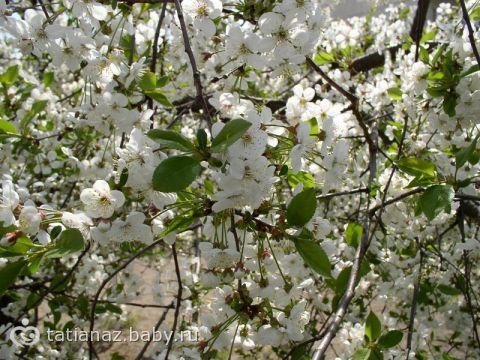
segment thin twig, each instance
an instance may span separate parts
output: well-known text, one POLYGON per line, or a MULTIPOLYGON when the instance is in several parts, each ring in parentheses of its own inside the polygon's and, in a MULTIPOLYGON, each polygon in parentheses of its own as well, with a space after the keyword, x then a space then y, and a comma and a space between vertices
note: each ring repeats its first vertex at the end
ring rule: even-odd
POLYGON ((407 343, 406 360, 408 360, 410 354, 412 343, 414 327, 414 322, 416 314, 417 307, 417 303, 418 295, 420 287, 422 270, 423 266, 424 253, 423 249, 419 244, 420 258, 417 278, 414 286, 410 310, 409 324, 408 328, 407 343))
MULTIPOLYGON (((363 232, 362 237, 357 249, 345 292, 339 302, 335 313, 328 323, 325 333, 311 360, 319 360, 323 358, 331 342, 336 335, 349 306, 354 296, 357 283, 360 276, 360 270, 362 262, 368 248, 369 233, 371 218, 370 214, 366 214, 363 224, 363 232)), ((368 188, 371 188, 376 178, 377 149, 378 133, 376 123, 374 123, 372 129, 372 145, 369 146, 369 173, 368 188)), ((366 208, 369 210, 371 197, 368 193, 366 208)))
MULTIPOLYGON (((151 343, 153 339, 152 335, 147 342, 144 345, 141 350, 138 354, 135 360, 140 360, 144 358, 144 355, 151 343)), ((162 314, 155 326, 154 331, 158 331, 158 330, 161 325, 165 320, 170 308, 167 308, 162 314)), ((174 305, 173 300, 170 306, 171 307, 175 306, 174 305)))
MULTIPOLYGON (((472 328, 475 340, 479 349, 480 349, 480 338, 477 327, 477 321, 473 307, 471 298, 470 293, 470 272, 471 268, 470 263, 468 256, 468 251, 464 250, 463 253, 463 257, 465 269, 464 271, 465 285, 463 291, 464 296, 468 311, 472 321, 472 328)), ((458 220, 458 226, 461 237, 462 243, 465 243, 465 215, 463 209, 462 202, 460 202, 460 206, 457 213, 458 220)))
MULTIPOLYGON (((92 333, 94 329, 95 321, 95 313, 96 307, 100 297, 101 293, 107 284, 120 272, 124 269, 132 262, 137 258, 161 243, 163 240, 163 238, 156 241, 142 249, 129 258, 128 260, 119 267, 104 280, 97 291, 92 302, 92 306, 90 314, 90 333, 92 333)), ((92 359, 93 354, 96 353, 91 337, 88 338, 89 355, 89 359, 92 359)))
POLYGON ((410 33, 411 38, 414 40, 416 45, 415 50, 415 61, 418 61, 419 56, 420 42, 422 37, 423 31, 425 24, 430 0, 418 0, 418 3, 416 12, 410 33))
MULTIPOLYGON (((359 107, 359 98, 354 94, 345 89, 326 74, 310 57, 306 56, 306 60, 307 64, 321 76, 330 86, 336 90, 348 100, 351 104, 350 109, 356 118, 363 132, 370 149, 371 150, 376 146, 373 141, 371 135, 365 122, 360 112, 359 107)), ((375 152, 377 151, 375 148, 375 152)))
POLYGON ((190 43, 181 5, 179 0, 175 0, 175 6, 177 11, 177 15, 179 20, 182 33, 185 51, 187 54, 189 59, 193 74, 193 78, 196 90, 197 95, 197 99, 201 104, 203 109, 203 113, 206 123, 211 130, 212 122, 210 116, 209 108, 206 100, 203 94, 203 90, 200 77, 200 73, 197 67, 196 62, 190 43))
POLYGON ((177 253, 175 243, 172 246, 172 253, 174 261, 175 267, 175 271, 177 279, 178 284, 177 299, 173 323, 172 328, 172 335, 168 343, 167 347, 167 351, 165 356, 165 360, 168 360, 169 355, 172 349, 179 317, 182 298, 183 288, 180 270, 179 266, 177 253))
POLYGON ((474 34, 474 30, 471 23, 466 5, 464 0, 460 0, 461 8, 462 8, 463 18, 467 27, 469 35, 468 35, 472 49, 473 52, 475 56, 477 63, 478 66, 480 66, 480 55, 478 49, 476 45, 474 34))
MULTIPOLYGON (((158 43, 160 32, 165 16, 166 9, 167 5, 167 2, 164 2, 155 32, 154 37, 152 48, 152 56, 150 64, 150 71, 154 73, 156 72, 156 64, 158 56, 158 43)), ((148 97, 147 104, 148 108, 153 110, 153 99, 150 97, 148 97)), ((155 112, 151 114, 151 119, 150 129, 154 129, 154 116, 155 112)))

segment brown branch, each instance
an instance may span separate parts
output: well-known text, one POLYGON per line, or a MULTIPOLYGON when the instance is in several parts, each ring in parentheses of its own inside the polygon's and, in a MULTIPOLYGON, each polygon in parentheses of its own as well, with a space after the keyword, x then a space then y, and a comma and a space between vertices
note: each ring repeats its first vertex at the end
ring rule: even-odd
MULTIPOLYGON (((100 297, 101 293, 107 284, 120 272, 124 269, 132 262, 137 258, 161 243, 164 239, 160 239, 145 247, 136 253, 132 256, 105 279, 100 286, 96 293, 92 302, 92 306, 90 314, 90 325, 89 330, 91 334, 94 330, 95 318, 95 313, 96 307, 100 297)), ((91 337, 88 337, 89 359, 92 359, 93 354, 97 355, 91 337)))
MULTIPOLYGON (((141 350, 138 354, 135 360, 139 360, 144 359, 144 355, 151 343, 153 339, 152 335, 147 342, 144 345, 141 350)), ((165 320, 170 308, 167 308, 162 314, 155 326, 154 331, 158 331, 158 330, 161 325, 165 320)), ((174 305, 173 300, 169 307, 173 307, 174 305)))
POLYGON ((197 67, 196 62, 190 43, 188 33, 186 26, 181 5, 179 0, 174 0, 178 18, 179 20, 182 33, 185 51, 187 54, 189 59, 193 74, 193 78, 196 90, 198 100, 201 104, 203 109, 203 113, 206 123, 211 130, 212 122, 210 116, 209 107, 207 102, 203 94, 203 90, 200 77, 200 73, 197 67))
POLYGON ((179 317, 182 298, 183 288, 178 259, 175 243, 172 246, 172 251, 175 267, 175 271, 177 279, 178 285, 177 298, 175 310, 174 319, 172 327, 172 335, 168 342, 166 355, 165 356, 165 360, 168 360, 169 355, 172 349, 179 317))
POLYGON ((423 31, 425 24, 430 0, 418 0, 417 10, 414 19, 411 29, 410 34, 411 38, 415 41, 416 46, 415 51, 415 61, 418 61, 419 56, 420 42, 422 37, 423 31))
MULTIPOLYGON (((465 285, 462 289, 467 306, 468 312, 471 318, 472 322, 472 328, 475 340, 477 344, 478 348, 480 348, 480 338, 477 327, 477 321, 471 298, 470 291, 470 275, 471 269, 470 262, 468 256, 468 251, 464 250, 463 253, 463 257, 465 269, 464 271, 465 285)), ((462 243, 465 243, 465 215, 463 211, 462 202, 461 202, 457 213, 458 221, 458 226, 461 237, 462 243)))
POLYGON ((355 189, 347 191, 337 192, 329 193, 317 196, 317 200, 321 200, 334 198, 335 197, 351 195, 361 193, 366 193, 370 190, 367 188, 357 188, 359 189, 355 189))
POLYGON ((420 257, 418 272, 418 275, 414 287, 412 297, 410 312, 407 340, 406 360, 408 360, 410 354, 412 343, 414 327, 414 322, 416 314, 417 306, 417 302, 421 281, 421 277, 423 265, 424 253, 423 248, 419 245, 420 257))
POLYGON ((345 89, 326 74, 310 57, 306 56, 306 60, 307 64, 323 78, 330 86, 336 90, 348 100, 351 104, 350 109, 356 118, 363 132, 367 142, 369 146, 369 152, 371 153, 377 151, 376 146, 370 134, 367 126, 364 121, 359 109, 359 98, 354 94, 345 89))
MULTIPOLYGON (((355 291, 360 274, 360 270, 363 259, 368 249, 369 243, 369 234, 371 218, 370 214, 367 214, 363 222, 363 232, 362 237, 357 249, 345 292, 339 302, 335 313, 328 323, 325 333, 311 360, 319 360, 323 358, 331 342, 337 333, 349 306, 355 294, 355 291)), ((373 145, 369 145, 369 173, 368 188, 370 188, 375 181, 376 177, 377 149, 378 133, 376 122, 372 128, 372 139, 373 145)), ((370 195, 367 196, 367 209, 369 208, 371 199, 370 195)))
MULTIPOLYGON (((163 21, 165 17, 166 8, 167 6, 167 2, 164 2, 154 35, 154 40, 152 46, 152 56, 150 64, 150 71, 154 73, 156 72, 156 65, 158 54, 158 42, 163 21)), ((150 97, 148 97, 147 104, 149 109, 153 109, 153 99, 150 97)), ((151 117, 150 129, 153 129, 154 125, 154 112, 151 117)))
POLYGON ((406 192, 395 197, 387 201, 368 210, 370 215, 372 215, 377 211, 389 205, 393 204, 397 202, 413 195, 416 194, 423 192, 425 190, 422 188, 416 188, 416 189, 406 192))
POLYGON ((466 5, 464 0, 460 0, 461 8, 462 8, 463 18, 467 27, 468 31, 468 35, 471 46, 477 62, 477 65, 480 66, 480 55, 478 49, 476 45, 474 34, 474 30, 471 23, 466 5))

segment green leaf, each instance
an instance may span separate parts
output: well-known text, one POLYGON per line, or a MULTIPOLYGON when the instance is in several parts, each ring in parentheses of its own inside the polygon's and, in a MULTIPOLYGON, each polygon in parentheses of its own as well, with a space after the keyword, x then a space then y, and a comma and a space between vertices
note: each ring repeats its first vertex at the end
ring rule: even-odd
POLYGON ((431 63, 432 67, 435 67, 440 57, 443 53, 445 50, 447 46, 447 44, 442 44, 437 51, 434 56, 431 63))
POLYGON ((431 96, 435 98, 439 97, 443 97, 446 91, 443 87, 430 87, 428 88, 427 89, 427 93, 431 96))
POLYGON ((145 91, 145 94, 154 100, 165 106, 169 107, 173 106, 172 104, 168 99, 163 93, 161 90, 157 89, 149 91, 145 91))
POLYGON ((440 284, 436 287, 440 290, 439 291, 446 295, 452 296, 456 296, 462 294, 462 292, 456 288, 447 285, 441 284, 440 284))
POLYGON ((30 111, 35 115, 39 113, 45 109, 48 103, 48 100, 38 100, 33 103, 30 111))
POLYGON ((183 151, 190 151, 194 149, 194 146, 183 136, 175 131, 167 130, 153 129, 148 132, 147 136, 161 145, 166 147, 183 151))
POLYGON ((434 40, 436 35, 436 31, 434 30, 435 31, 426 32, 422 37, 420 41, 423 43, 434 40))
POLYGON ((176 156, 165 159, 161 162, 155 170, 152 181, 154 190, 165 192, 175 192, 183 190, 191 184, 199 174, 201 169, 200 163, 196 160, 187 156, 176 156))
POLYGON ((251 124, 250 122, 240 119, 234 119, 225 124, 225 125, 218 134, 212 141, 211 152, 216 153, 223 152, 231 145, 241 138, 246 131, 250 128, 251 124))
POLYGON ((83 237, 81 233, 78 229, 65 229, 60 235, 58 239, 54 244, 53 248, 47 251, 44 255, 48 258, 59 258, 71 255, 84 249, 84 241, 83 237))
POLYGON ((316 195, 315 189, 309 187, 293 197, 287 208, 287 221, 290 226, 296 226, 300 227, 306 224, 313 216, 315 212, 317 204, 316 195))
POLYGON ((360 243, 362 236, 363 232, 363 228, 360 224, 356 223, 349 223, 346 230, 345 235, 346 240, 347 244, 356 248, 357 248, 360 243))
POLYGON ((334 55, 326 52, 320 52, 315 56, 314 61, 317 65, 321 65, 333 62, 335 61, 335 59, 334 55))
POLYGON ((54 81, 55 80, 53 72, 47 72, 45 73, 44 73, 42 81, 43 83, 46 87, 50 87, 54 81))
POLYGON ((31 110, 25 114, 24 118, 20 121, 20 128, 23 129, 31 122, 34 117, 42 111, 44 110, 48 103, 48 100, 38 100, 40 101, 35 101, 32 105, 31 110))
POLYGON ((34 247, 34 245, 30 238, 29 238, 25 236, 20 236, 22 237, 17 238, 14 244, 6 248, 0 247, 1 253, 0 253, 2 257, 13 257, 27 254, 28 251, 34 247))
POLYGON ((170 78, 167 76, 161 76, 157 78, 156 82, 156 86, 159 87, 163 87, 167 85, 170 81, 170 78))
POLYGON ((470 18, 475 21, 476 21, 480 20, 480 6, 477 6, 472 10, 470 14, 470 18))
POLYGON ((199 148, 203 150, 206 149, 208 139, 206 131, 203 129, 198 129, 196 135, 199 148))
POLYGON ((445 113, 451 117, 454 117, 456 114, 457 97, 456 94, 448 93, 445 96, 443 103, 443 109, 445 113))
POLYGON ((393 100, 401 100, 402 98, 402 92, 400 88, 396 87, 392 87, 387 90, 389 97, 393 100))
POLYGON ((154 73, 150 71, 147 71, 140 79, 138 84, 143 91, 151 91, 156 89, 157 85, 157 81, 156 77, 154 73))
POLYGON ((296 248, 298 252, 302 257, 308 266, 318 273, 326 277, 331 277, 331 265, 327 255, 326 254, 319 244, 315 243, 312 239, 311 233, 307 231, 303 231, 301 235, 293 240, 295 244, 296 248))
POLYGON ((40 266, 44 256, 44 254, 38 254, 40 255, 32 256, 28 265, 28 270, 30 274, 33 274, 37 272, 40 266))
POLYGON ((0 295, 4 293, 15 281, 18 276, 26 265, 27 261, 23 259, 15 262, 10 262, 0 269, 0 295))
MULTIPOLYGON (((351 273, 352 266, 344 267, 335 280, 332 287, 337 295, 343 295, 347 287, 349 278, 351 273)), ((370 269, 365 259, 361 263, 359 274, 359 278, 356 283, 364 276, 369 273, 370 269)))
POLYGON ((379 345, 384 348, 391 348, 395 346, 400 343, 403 337, 403 333, 401 331, 397 330, 391 330, 379 338, 379 345))
POLYGON ((443 72, 439 71, 433 71, 428 73, 427 78, 429 80, 442 80, 445 76, 445 74, 443 72))
POLYGON ((472 66, 464 72, 460 74, 460 77, 466 77, 470 75, 479 71, 480 70, 480 66, 477 64, 476 64, 472 66))
POLYGON ((174 217, 172 220, 163 231, 160 236, 164 236, 174 231, 178 233, 185 230, 186 229, 192 224, 195 218, 194 218, 192 214, 185 216, 182 214, 174 217))
POLYGON ((370 312, 366 320, 365 327, 365 334, 371 342, 375 341, 381 334, 381 325, 380 321, 376 315, 372 312, 370 312))
POLYGON ((396 164, 400 170, 408 174, 416 177, 421 176, 428 178, 432 178, 436 177, 436 165, 429 160, 420 158, 413 157, 410 157, 399 160, 396 164))
POLYGON ((19 69, 18 65, 14 65, 14 66, 9 67, 5 72, 0 75, 0 82, 5 85, 12 85, 18 79, 19 73, 19 69))
POLYGON ((367 360, 369 359, 371 354, 371 350, 367 348, 361 348, 357 349, 353 355, 352 354, 351 360, 367 360))
POLYGON ((303 184, 305 188, 309 188, 314 187, 316 186, 314 177, 309 173, 308 172, 300 171, 299 172, 295 174, 291 171, 289 170, 287 165, 286 171, 287 169, 287 179, 288 183, 291 188, 296 188, 297 184, 301 183, 303 184))
POLYGON ((430 221, 432 220, 443 211, 449 214, 451 210, 451 206, 455 193, 453 187, 449 185, 433 185, 425 190, 425 192, 419 197, 417 205, 418 209, 425 214, 425 215, 430 221))
POLYGON ((15 126, 11 123, 5 120, 0 118, 0 132, 6 133, 17 134, 18 132, 15 126))
POLYGON ((428 64, 429 64, 429 54, 427 50, 423 47, 420 47, 419 56, 419 58, 423 63, 428 64))
POLYGON ((455 155, 456 161, 456 165, 457 169, 461 168, 465 163, 471 159, 476 149, 478 140, 480 134, 475 137, 475 138, 470 145, 466 148, 459 150, 455 155))

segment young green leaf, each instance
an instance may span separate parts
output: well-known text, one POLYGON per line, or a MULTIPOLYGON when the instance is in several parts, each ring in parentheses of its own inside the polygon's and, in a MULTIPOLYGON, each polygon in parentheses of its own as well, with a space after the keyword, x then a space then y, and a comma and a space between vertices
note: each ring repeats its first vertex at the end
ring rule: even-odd
POLYGON ((376 315, 372 312, 370 312, 366 320, 365 327, 365 334, 370 341, 372 342, 374 341, 380 336, 381 332, 381 325, 380 321, 376 315))
POLYGON ((461 294, 463 293, 459 290, 457 288, 442 284, 439 284, 437 288, 441 292, 446 295, 452 296, 456 296, 461 294))
POLYGON ((401 100, 402 98, 402 92, 400 88, 396 87, 392 87, 387 90, 389 97, 393 100, 401 100))
MULTIPOLYGON (((351 272, 352 266, 344 267, 335 280, 333 284, 333 289, 337 295, 342 295, 346 290, 351 272)), ((370 268, 364 259, 360 267, 359 278, 357 282, 364 276, 370 272, 370 268)))
POLYGON ((360 243, 363 232, 363 229, 361 225, 357 223, 349 223, 348 225, 345 233, 345 237, 347 244, 353 247, 357 248, 360 243))
POLYGON ((163 105, 167 107, 171 107, 173 105, 163 93, 161 90, 157 89, 156 89, 154 90, 145 91, 145 95, 149 96, 149 97, 163 105))
POLYGON ((313 216, 315 212, 317 204, 316 195, 315 189, 309 187, 293 197, 287 208, 287 221, 290 226, 295 226, 300 227, 306 224, 313 216))
POLYGON ((33 274, 37 272, 40 266, 43 259, 44 255, 42 252, 40 255, 38 255, 31 257, 28 266, 28 270, 30 274, 33 274))
POLYGON ((320 52, 314 57, 314 61, 317 65, 321 65, 333 62, 335 61, 335 59, 334 55, 326 52, 320 52))
POLYGON ((49 250, 44 255, 49 258, 59 258, 71 255, 84 249, 84 241, 83 237, 81 233, 78 229, 65 229, 59 236, 58 240, 54 244, 53 248, 49 250))
POLYGON ((240 119, 234 119, 225 124, 225 125, 218 134, 212 141, 211 152, 216 153, 224 152, 227 148, 241 138, 246 131, 250 128, 251 124, 250 122, 240 119))
POLYGON ((188 141, 185 137, 178 133, 170 130, 153 129, 148 132, 147 136, 156 142, 165 147, 179 150, 188 152, 193 150, 194 148, 193 144, 188 141))
POLYGON ((18 132, 15 126, 11 123, 5 120, 0 118, 0 132, 6 133, 17 134, 18 132))
POLYGON ((27 261, 23 259, 15 262, 10 262, 0 269, 0 295, 4 293, 15 281, 18 276, 27 264, 27 261))
POLYGON ((294 239, 294 242, 297 250, 307 264, 311 268, 318 273, 326 277, 331 277, 331 265, 327 255, 321 247, 321 246, 312 240, 311 233, 304 231, 300 236, 294 239))
POLYGON ((165 192, 175 192, 183 190, 191 184, 199 174, 201 169, 200 163, 196 160, 187 156, 175 156, 166 159, 161 162, 155 170, 154 172, 152 181, 154 190, 165 192))
POLYGON ((30 238, 29 238, 25 236, 20 236, 22 237, 17 238, 14 244, 8 247, 4 248, 0 246, 1 254, 1 256, 6 258, 10 257, 14 257, 27 254, 28 251, 34 247, 34 245, 30 238))
POLYGON ((392 330, 384 334, 380 337, 378 342, 381 347, 386 348, 391 348, 395 346, 400 343, 403 337, 403 333, 401 331, 397 330, 392 330))
POLYGON ((446 114, 450 117, 454 117, 456 114, 457 98, 457 94, 447 93, 444 98, 443 105, 443 109, 446 114))
POLYGON ((199 148, 203 150, 206 149, 208 139, 207 134, 204 129, 198 129, 196 135, 199 148))
POLYGON ((5 72, 0 75, 0 82, 3 84, 8 86, 13 84, 18 78, 19 74, 19 69, 18 65, 14 65, 14 66, 9 67, 5 72))
POLYGON ((371 354, 371 350, 367 348, 360 348, 358 349, 357 349, 353 355, 352 354, 351 360, 369 360, 371 354))
POLYGON ((429 160, 420 158, 413 157, 409 157, 400 160, 396 163, 399 169, 404 172, 412 176, 420 176, 428 178, 432 178, 436 177, 436 165, 429 160))
POLYGON ((147 71, 141 78, 138 83, 141 89, 145 91, 151 91, 156 89, 157 85, 157 80, 155 75, 153 72, 147 71))
POLYGON ((465 148, 458 151, 455 155, 456 161, 456 165, 457 169, 462 167, 465 163, 471 159, 476 149, 478 140, 479 136, 478 134, 468 147, 465 148))
POLYGON ((431 221, 443 211, 450 213, 453 200, 455 193, 453 187, 449 185, 433 185, 426 189, 423 193, 419 198, 417 204, 418 210, 425 214, 426 217, 431 221))

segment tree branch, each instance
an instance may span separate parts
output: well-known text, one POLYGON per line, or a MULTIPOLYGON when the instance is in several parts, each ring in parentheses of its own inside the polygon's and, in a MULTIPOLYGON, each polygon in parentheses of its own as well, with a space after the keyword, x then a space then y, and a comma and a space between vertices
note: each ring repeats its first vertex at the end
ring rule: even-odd
MULTIPOLYGON (((334 338, 339 329, 340 325, 355 294, 356 287, 360 274, 361 265, 369 245, 369 233, 371 217, 370 214, 366 214, 363 224, 363 232, 361 240, 356 252, 355 257, 348 281, 346 290, 339 302, 336 312, 330 320, 327 326, 327 330, 314 354, 312 360, 319 360, 323 358, 331 342, 334 338)), ((376 123, 372 126, 372 139, 373 145, 369 146, 369 174, 368 187, 370 189, 376 178, 377 147, 378 133, 376 123)), ((367 198, 367 209, 369 208, 371 199, 370 193, 367 198)))
POLYGON ((198 99, 202 105, 204 118, 209 128, 211 129, 212 123, 210 116, 209 108, 206 100, 203 94, 203 90, 200 77, 200 73, 197 67, 196 62, 190 43, 181 5, 179 0, 174 0, 178 18, 179 20, 182 33, 185 51, 187 53, 190 63, 192 69, 194 82, 198 99))
POLYGON ((410 311, 409 323, 408 330, 407 341, 406 360, 408 360, 410 354, 412 343, 414 327, 414 322, 416 314, 417 306, 417 300, 420 287, 421 280, 421 276, 423 265, 424 254, 423 247, 419 246, 420 255, 420 259, 418 271, 418 275, 414 286, 410 311))
POLYGON ((472 49, 473 52, 475 56, 477 63, 478 66, 480 66, 480 55, 478 49, 476 45, 474 34, 474 30, 471 23, 466 5, 464 0, 460 0, 460 4, 462 9, 463 17, 464 20, 468 30, 469 35, 468 35, 472 49))
POLYGON ((175 243, 172 246, 172 251, 175 267, 175 271, 177 279, 178 285, 177 298, 174 319, 172 327, 172 336, 171 336, 167 346, 167 351, 165 356, 165 360, 168 360, 169 355, 172 349, 174 340, 179 317, 182 298, 183 288, 178 259, 175 243))

